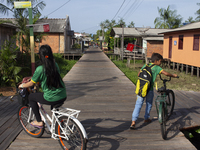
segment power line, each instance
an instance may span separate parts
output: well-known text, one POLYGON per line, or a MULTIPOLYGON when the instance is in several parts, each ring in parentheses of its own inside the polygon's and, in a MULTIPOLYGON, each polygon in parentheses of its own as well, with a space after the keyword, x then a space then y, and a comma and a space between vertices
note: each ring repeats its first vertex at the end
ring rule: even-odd
POLYGON ((129 4, 131 1, 132 0, 130 0, 123 9, 120 14, 122 13, 129 4))
POLYGON ((58 8, 52 12, 47 15, 48 16, 56 11, 65 5, 69 2, 70 2, 70 0, 68 1, 58 8))
POLYGON ((126 0, 124 0, 124 1, 115 15, 112 20, 114 20, 114 19, 119 12, 123 5, 126 0))
POLYGON ((132 9, 133 9, 134 4, 137 3, 138 0, 135 0, 130 7, 123 16, 122 18, 124 18, 125 15, 132 9))
MULTIPOLYGON (((142 1, 136 6, 136 8, 131 11, 131 13, 135 12, 140 5, 141 5, 144 0, 140 0, 142 1)), ((129 17, 128 15, 127 19, 129 17)))

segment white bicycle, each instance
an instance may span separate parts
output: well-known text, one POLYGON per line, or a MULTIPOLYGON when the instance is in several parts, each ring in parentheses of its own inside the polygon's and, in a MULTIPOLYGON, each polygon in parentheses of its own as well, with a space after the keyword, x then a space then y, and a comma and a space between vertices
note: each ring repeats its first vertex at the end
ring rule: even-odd
MULTIPOLYGON (((49 116, 40 103, 38 103, 40 109, 40 113, 43 121, 44 121, 44 127, 42 128, 37 128, 30 125, 30 124, 35 118, 34 113, 33 115, 32 109, 28 104, 23 102, 18 112, 18 119, 22 127, 27 134, 33 137, 37 138, 42 136, 46 127, 50 132, 53 139, 57 139, 59 142, 62 148, 66 150, 70 149, 77 150, 85 150, 88 139, 86 132, 83 126, 77 118, 80 112, 80 110, 76 110, 68 108, 60 107, 64 104, 63 103, 55 105, 54 105, 52 111, 51 109, 52 115, 52 117, 49 116), (51 123, 48 123, 48 119, 49 121, 51 123)), ((21 102, 27 98, 19 95, 17 99, 21 102)))

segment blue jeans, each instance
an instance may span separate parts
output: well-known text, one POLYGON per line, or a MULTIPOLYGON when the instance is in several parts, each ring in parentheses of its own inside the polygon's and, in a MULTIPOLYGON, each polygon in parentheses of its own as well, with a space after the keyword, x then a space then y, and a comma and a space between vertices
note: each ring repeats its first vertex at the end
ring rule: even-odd
MULTIPOLYGON (((146 121, 150 116, 150 113, 152 106, 153 101, 154 93, 153 91, 149 91, 146 97, 146 106, 145 113, 144 117, 146 121)), ((132 114, 132 121, 136 121, 138 119, 139 115, 141 109, 145 98, 141 97, 137 95, 137 99, 134 110, 132 114)))

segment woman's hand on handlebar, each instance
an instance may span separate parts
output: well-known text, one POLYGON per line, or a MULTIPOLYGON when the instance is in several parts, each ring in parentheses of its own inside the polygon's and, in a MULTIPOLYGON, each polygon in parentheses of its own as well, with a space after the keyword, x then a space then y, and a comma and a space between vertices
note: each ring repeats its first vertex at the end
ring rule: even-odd
POLYGON ((24 83, 21 84, 17 87, 20 89, 24 88, 23 85, 24 83))

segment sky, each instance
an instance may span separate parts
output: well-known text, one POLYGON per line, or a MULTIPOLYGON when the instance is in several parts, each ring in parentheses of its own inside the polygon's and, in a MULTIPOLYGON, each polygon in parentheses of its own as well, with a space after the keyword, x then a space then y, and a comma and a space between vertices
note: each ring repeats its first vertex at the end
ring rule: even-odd
MULTIPOLYGON (((107 19, 111 21, 113 18, 117 23, 122 17, 128 26, 132 20, 135 24, 135 27, 148 27, 155 28, 154 22, 155 18, 159 17, 158 8, 166 8, 170 5, 171 10, 177 10, 177 15, 179 15, 183 18, 182 22, 187 21, 190 16, 194 19, 198 16, 194 14, 200 7, 196 4, 200 2, 199 0, 55 0, 42 0, 46 3, 46 7, 41 11, 42 17, 55 18, 66 18, 66 15, 68 15, 70 20, 71 28, 75 32, 82 32, 95 34, 97 30, 101 30, 99 24, 107 19)), ((0 15, 0 18, 12 18, 12 13, 9 13, 9 15, 0 15)))

